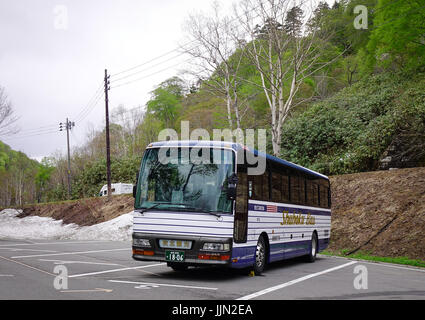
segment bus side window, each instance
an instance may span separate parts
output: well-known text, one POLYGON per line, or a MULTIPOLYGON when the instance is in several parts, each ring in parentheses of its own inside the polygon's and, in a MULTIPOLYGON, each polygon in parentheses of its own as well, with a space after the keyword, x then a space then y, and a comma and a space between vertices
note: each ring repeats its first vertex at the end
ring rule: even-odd
POLYGON ((304 204, 306 203, 305 192, 305 178, 303 177, 299 177, 299 202, 300 204, 304 204))
POLYGON ((282 196, 282 202, 287 202, 290 200, 289 197, 289 179, 288 175, 284 174, 282 176, 281 174, 282 196))
POLYGON ((324 208, 328 208, 328 190, 327 181, 323 180, 322 180, 319 187, 319 195, 320 207, 324 208))
POLYGON ((299 177, 297 176, 290 176, 290 185, 291 187, 290 192, 291 202, 294 203, 298 204, 300 200, 299 193, 300 189, 299 182, 299 177))
POLYGON ((315 182, 314 184, 314 180, 309 179, 308 181, 307 179, 307 205, 312 206, 318 206, 318 186, 315 182))
POLYGON ((239 212, 247 212, 247 192, 248 194, 247 185, 247 174, 244 172, 238 172, 237 196, 236 197, 236 211, 239 212))
POLYGON ((269 174, 267 170, 266 170, 262 176, 262 186, 263 190, 262 195, 262 199, 260 200, 266 201, 270 201, 269 183, 269 174))
POLYGON ((314 206, 318 206, 319 204, 319 192, 318 194, 319 189, 319 185, 315 182, 313 182, 313 188, 312 186, 313 196, 313 204, 314 206))
POLYGON ((248 209, 248 189, 247 172, 239 171, 238 167, 238 177, 236 201, 235 213, 234 222, 234 241, 238 243, 246 242, 247 238, 248 209))
POLYGON ((331 202, 332 204, 331 199, 331 190, 329 186, 328 188, 328 208, 331 208, 331 202))
POLYGON ((271 175, 272 181, 272 201, 275 202, 281 202, 282 200, 282 195, 281 180, 282 182, 281 174, 276 172, 272 172, 272 177, 271 175))
POLYGON ((250 181, 252 181, 252 188, 253 193, 251 197, 252 199, 257 200, 261 200, 263 199, 262 190, 262 176, 260 175, 250 175, 249 178, 250 181))

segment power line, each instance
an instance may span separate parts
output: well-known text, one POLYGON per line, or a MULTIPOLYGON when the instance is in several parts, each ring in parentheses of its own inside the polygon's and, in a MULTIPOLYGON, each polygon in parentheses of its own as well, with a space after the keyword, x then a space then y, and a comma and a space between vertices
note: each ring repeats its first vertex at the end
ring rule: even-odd
POLYGON ((4 138, 5 142, 7 140, 11 140, 25 138, 33 137, 37 136, 50 134, 55 133, 57 133, 57 130, 52 130, 50 131, 42 132, 35 134, 26 135, 22 136, 15 136, 4 138))
POLYGON ((166 68, 159 70, 155 72, 139 78, 123 83, 110 87, 113 89, 130 84, 150 77, 159 73, 163 72, 180 65, 183 63, 189 62, 189 61, 193 59, 191 58, 181 62, 180 62, 174 65, 166 67, 166 68))
POLYGON ((140 106, 129 109, 127 109, 123 111, 122 111, 118 114, 114 114, 110 117, 112 118, 116 118, 120 116, 121 115, 126 114, 135 110, 139 109, 143 109, 145 107, 140 105, 140 106))
POLYGON ((5 137, 19 135, 23 135, 36 133, 44 131, 51 129, 52 129, 57 126, 55 125, 51 125, 47 126, 44 126, 33 128, 28 129, 24 130, 18 130, 15 132, 11 131, 1 134, 0 135, 5 137))
MULTIPOLYGON (((151 59, 143 63, 134 66, 116 73, 112 74, 111 77, 115 77, 116 76, 136 69, 143 66, 160 59, 169 55, 172 53, 177 52, 182 48, 184 48, 198 41, 197 39, 194 39, 184 44, 165 53, 151 59)), ((251 9, 247 12, 245 13, 251 13, 251 12, 256 10, 262 6, 262 4, 259 5, 251 9)), ((170 58, 162 62, 163 63, 171 60, 175 58, 184 54, 186 53, 184 52, 183 52, 173 58, 170 58)), ((235 21, 241 17, 237 16, 235 18, 230 20, 229 23, 231 23, 235 21)), ((207 33, 207 35, 214 32, 215 31, 211 31, 207 33)), ((259 16, 261 14, 256 14, 255 18, 259 16)), ((161 64, 162 63, 158 63, 157 65, 161 64)), ((200 46, 196 46, 194 47, 198 47, 200 46)), ((222 28, 222 26, 219 27, 222 28)), ((273 4, 272 7, 273 9, 273 4)))
POLYGON ((75 120, 78 121, 80 121, 84 114, 92 107, 91 105, 95 99, 96 99, 100 92, 101 93, 102 93, 103 83, 103 81, 90 99, 86 106, 75 116, 75 120))
POLYGON ((85 111, 80 114, 80 116, 75 120, 79 122, 80 122, 86 118, 93 110, 97 105, 100 100, 104 95, 103 91, 99 92, 96 98, 89 107, 85 109, 85 111))
POLYGON ((122 80, 128 78, 145 71, 152 69, 152 68, 160 65, 164 63, 172 60, 176 58, 185 54, 187 54, 184 52, 165 60, 153 65, 141 70, 130 74, 126 76, 124 76, 120 78, 111 80, 111 83, 122 80))
MULTIPOLYGON (((191 56, 190 58, 178 63, 163 69, 157 71, 139 78, 134 79, 111 87, 111 89, 117 88, 123 86, 145 79, 167 70, 188 62, 194 59, 191 56)), ((151 69, 164 63, 172 60, 187 53, 186 52, 182 52, 177 55, 144 69, 122 77, 120 78, 111 80, 111 83, 123 80, 147 70, 151 69)), ((179 50, 180 48, 176 48, 167 52, 144 63, 135 66, 114 74, 110 76, 112 77, 131 71, 168 55, 179 50)), ((184 48, 199 40, 193 39, 180 47, 184 48)), ((246 15, 256 10, 262 6, 261 4, 245 12, 246 15)), ((237 15, 235 18, 230 20, 229 24, 241 18, 237 15)), ((192 50, 201 46, 202 45, 197 45, 188 50, 192 50)), ((260 12, 253 17, 254 19, 260 16, 260 12)), ((207 35, 213 32, 215 31, 209 31, 207 35)), ((281 15, 286 15, 286 10, 283 14, 281 15)), ((273 4, 272 6, 270 9, 273 9, 273 4)), ((222 29, 222 26, 218 27, 222 29)))

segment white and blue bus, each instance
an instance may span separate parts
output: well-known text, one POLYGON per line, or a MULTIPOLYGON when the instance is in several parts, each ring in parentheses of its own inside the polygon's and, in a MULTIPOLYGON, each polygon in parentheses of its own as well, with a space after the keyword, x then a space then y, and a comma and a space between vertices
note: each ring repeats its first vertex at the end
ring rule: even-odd
POLYGON ((185 270, 188 266, 219 265, 235 268, 252 268, 256 274, 260 274, 268 263, 304 255, 307 261, 314 262, 317 253, 329 245, 331 223, 330 182, 326 176, 290 162, 247 148, 236 143, 216 141, 168 141, 149 144, 143 157, 136 185, 133 191, 135 202, 132 242, 133 258, 142 261, 164 261, 175 270, 185 270), (261 174, 249 174, 251 164, 244 160, 249 154, 266 163, 261 174))

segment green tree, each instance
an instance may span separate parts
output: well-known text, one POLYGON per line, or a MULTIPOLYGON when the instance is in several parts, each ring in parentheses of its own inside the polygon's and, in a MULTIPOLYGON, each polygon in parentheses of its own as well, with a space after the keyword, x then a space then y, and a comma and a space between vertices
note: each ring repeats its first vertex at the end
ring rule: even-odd
POLYGON ((392 67, 398 69, 412 70, 425 65, 425 8, 423 0, 409 0, 403 1, 383 0, 379 0, 376 8, 373 22, 374 26, 367 46, 369 67, 380 66, 385 68, 392 67))
POLYGON ((157 118, 161 120, 167 128, 172 128, 177 117, 181 109, 181 101, 184 95, 184 83, 179 77, 173 77, 161 83, 156 89, 151 92, 152 97, 147 103, 147 112, 153 115, 157 118))
POLYGON ((283 27, 287 34, 291 36, 300 36, 301 34, 303 23, 302 21, 303 17, 303 10, 298 6, 294 6, 287 13, 283 27))
POLYGON ((37 172, 35 176, 35 180, 37 192, 37 202, 41 202, 43 195, 45 199, 46 198, 46 194, 45 193, 49 183, 51 176, 52 172, 56 169, 54 167, 48 158, 43 158, 42 162, 41 163, 38 167, 38 168, 37 172))

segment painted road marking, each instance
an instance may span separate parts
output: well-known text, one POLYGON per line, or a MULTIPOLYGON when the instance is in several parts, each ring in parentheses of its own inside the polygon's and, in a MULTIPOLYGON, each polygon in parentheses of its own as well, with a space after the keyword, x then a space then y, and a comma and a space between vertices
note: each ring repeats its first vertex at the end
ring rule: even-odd
POLYGON ((0 256, 0 258, 1 258, 10 262, 12 262, 26 267, 31 269, 36 270, 43 273, 50 275, 55 276, 55 275, 51 273, 37 268, 32 266, 30 266, 21 262, 15 261, 5 257, 0 256))
POLYGON ((95 275, 108 273, 117 272, 128 270, 134 270, 152 267, 166 265, 166 263, 161 263, 157 264, 152 264, 143 266, 135 267, 129 267, 117 269, 103 271, 87 273, 83 274, 78 274, 69 276, 69 278, 73 278, 80 277, 95 275))
POLYGON ((358 262, 356 261, 351 261, 351 262, 338 266, 328 269, 315 273, 296 279, 282 284, 265 289, 248 295, 242 297, 235 300, 249 300, 260 296, 280 289, 287 287, 306 280, 337 270, 341 269, 354 264, 358 262))
POLYGON ((173 284, 154 283, 142 282, 124 281, 120 280, 108 280, 109 282, 120 283, 130 284, 134 284, 139 285, 134 288, 139 288, 140 290, 139 286, 154 287, 162 287, 160 286, 167 287, 173 287, 191 289, 213 290, 218 290, 218 288, 194 286, 179 285, 173 284))
POLYGON ((38 242, 24 243, 12 244, 0 245, 0 247, 20 246, 24 246, 41 245, 69 244, 87 244, 96 243, 109 242, 111 241, 101 240, 94 240, 92 241, 79 241, 59 242, 38 242))
POLYGON ((103 252, 122 251, 127 251, 131 252, 131 249, 127 248, 122 248, 124 249, 117 249, 99 250, 89 251, 71 252, 57 253, 51 254, 31 255, 21 256, 17 256, 11 257, 12 259, 23 258, 43 257, 50 256, 70 255, 78 254, 97 253, 103 252))
POLYGON ((8 250, 13 252, 20 251, 30 251, 47 252, 59 252, 54 250, 49 250, 33 249, 29 249, 13 248, 3 247, 1 248, 0 249, 1 250, 8 250))
POLYGON ((79 290, 63 290, 59 292, 66 293, 77 293, 94 292, 102 292, 109 293, 113 291, 112 289, 96 288, 94 289, 89 289, 83 290, 85 289, 79 290))
POLYGON ((14 277, 14 275, 6 274, 0 274, 0 277, 14 277))
POLYGON ((119 266, 119 264, 113 263, 104 263, 96 262, 78 261, 74 261, 60 260, 42 259, 37 259, 40 261, 52 262, 57 265, 76 264, 87 264, 98 265, 115 266, 119 266))

